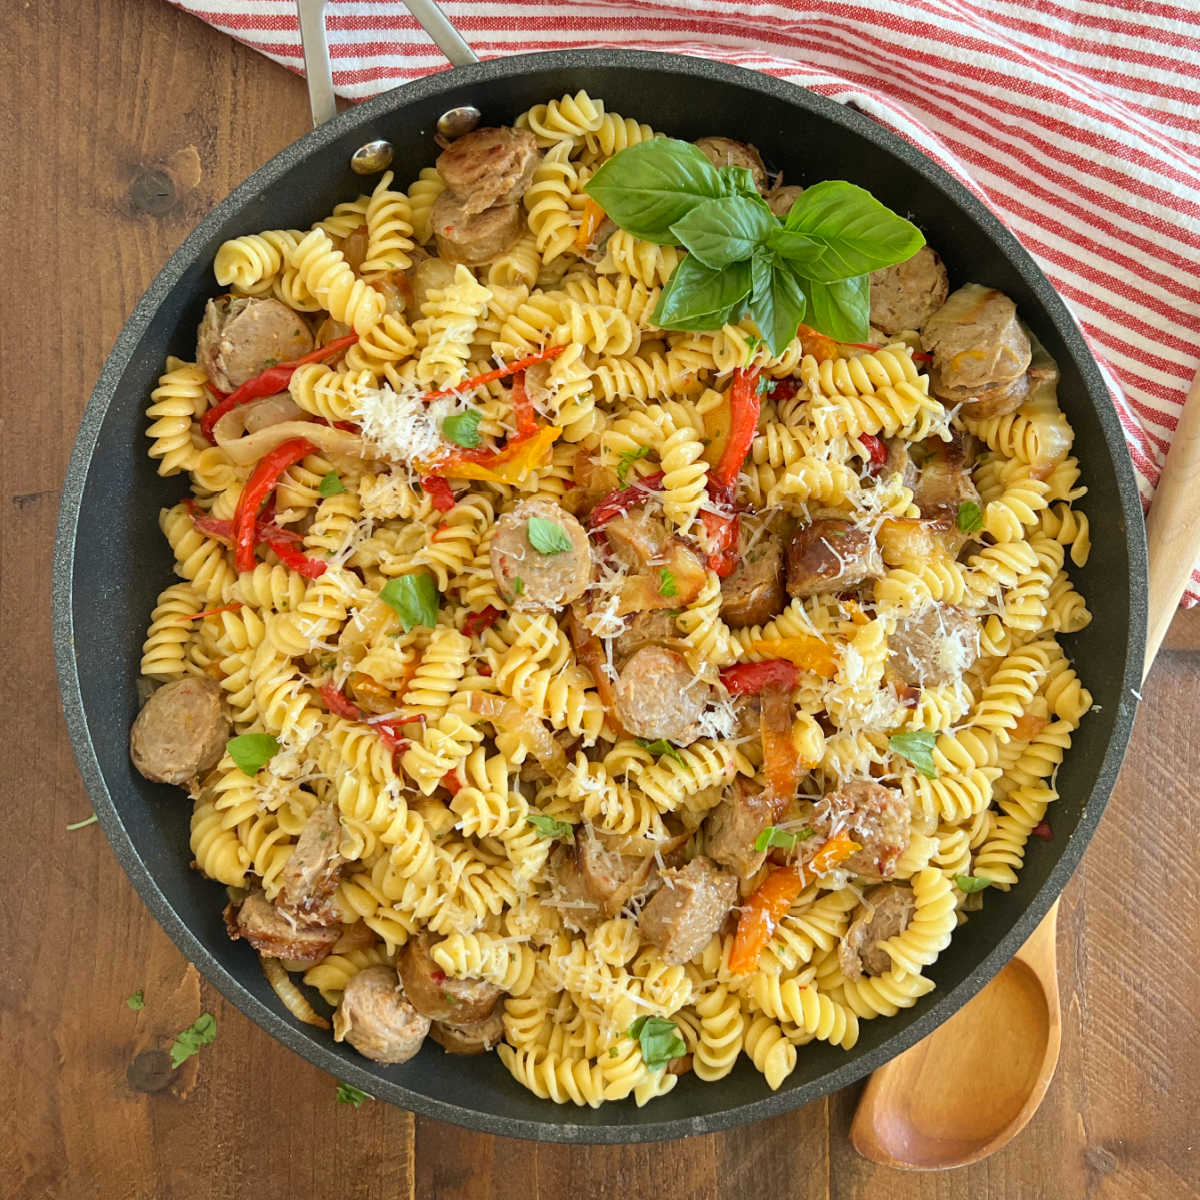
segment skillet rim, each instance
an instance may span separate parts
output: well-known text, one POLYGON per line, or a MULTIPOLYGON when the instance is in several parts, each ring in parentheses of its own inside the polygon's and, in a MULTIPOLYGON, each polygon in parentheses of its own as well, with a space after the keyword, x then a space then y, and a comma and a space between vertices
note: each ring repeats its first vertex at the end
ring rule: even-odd
POLYGON ((601 49, 545 52, 499 58, 422 77, 352 107, 282 150, 219 202, 184 240, 149 286, 119 334, 84 411, 64 482, 54 548, 52 629, 60 694, 76 762, 102 827, 122 867, 149 910, 181 951, 232 1004, 270 1035, 323 1070, 374 1095, 426 1116, 502 1136, 576 1144, 629 1144, 704 1134, 779 1115, 850 1085, 915 1044, 959 1009, 1007 963, 1062 891, 1082 856, 1111 795, 1132 729, 1145 644, 1147 559, 1141 506, 1127 445, 1104 379, 1070 310, 1014 234, 964 185, 905 140, 862 113, 792 83, 737 66, 679 54, 633 50, 601 49), (1117 505, 1128 535, 1130 625, 1125 639, 1122 689, 1112 734, 1075 826, 1041 887, 1008 931, 960 982, 937 995, 926 1012, 869 1052, 854 1054, 833 1071, 755 1101, 689 1118, 619 1124, 573 1125, 564 1106, 549 1108, 564 1121, 511 1118, 441 1101, 381 1077, 335 1053, 329 1044, 298 1029, 261 1001, 221 964, 177 914, 136 850, 109 791, 90 737, 74 650, 73 593, 77 523, 95 446, 116 388, 157 309, 215 230, 297 162, 350 132, 451 87, 491 81, 550 67, 562 70, 608 67, 727 83, 804 108, 836 126, 849 129, 904 162, 942 192, 1004 252, 1062 338, 1079 369, 1113 465, 1117 505))

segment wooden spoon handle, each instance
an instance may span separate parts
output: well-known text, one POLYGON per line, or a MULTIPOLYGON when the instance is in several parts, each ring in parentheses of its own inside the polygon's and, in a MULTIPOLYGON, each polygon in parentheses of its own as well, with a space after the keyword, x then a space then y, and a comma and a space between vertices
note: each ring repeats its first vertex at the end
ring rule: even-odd
POLYGON ((1146 522, 1149 554, 1149 615, 1144 674, 1148 673, 1196 563, 1197 549, 1200 544, 1200 373, 1199 369, 1190 389, 1164 465, 1159 485, 1146 522))

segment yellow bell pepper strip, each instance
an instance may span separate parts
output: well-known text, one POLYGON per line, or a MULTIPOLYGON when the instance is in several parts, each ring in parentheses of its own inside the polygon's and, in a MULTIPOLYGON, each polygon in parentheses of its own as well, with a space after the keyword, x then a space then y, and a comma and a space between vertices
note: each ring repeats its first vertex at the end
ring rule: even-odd
POLYGON ((783 638, 761 639, 751 644, 750 648, 753 653, 762 655, 769 659, 783 659, 802 669, 811 671, 825 678, 832 678, 837 671, 833 645, 819 638, 807 635, 796 635, 783 638))
POLYGON ((494 450, 466 450, 449 453, 431 462, 418 464, 420 475, 461 479, 475 479, 511 485, 520 483, 535 469, 547 461, 551 448, 562 432, 560 427, 544 426, 528 437, 509 440, 505 446, 494 450))
POLYGON ((729 966, 731 973, 744 974, 753 970, 777 923, 808 884, 835 867, 862 847, 840 832, 830 837, 807 863, 780 867, 771 872, 742 906, 730 954, 729 966))

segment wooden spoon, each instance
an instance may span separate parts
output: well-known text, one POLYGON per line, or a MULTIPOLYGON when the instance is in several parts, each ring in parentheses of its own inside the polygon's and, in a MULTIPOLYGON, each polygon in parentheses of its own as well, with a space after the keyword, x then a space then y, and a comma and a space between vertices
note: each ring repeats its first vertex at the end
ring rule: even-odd
MULTIPOLYGON (((849 1132, 853 1146, 862 1156, 886 1166, 914 1170, 945 1169, 974 1163, 1006 1145, 1025 1125, 1037 1109, 1055 1072, 1060 1047, 1061 1027, 1055 943, 1057 900, 1023 947, 978 995, 920 1043, 873 1073, 864 1089, 849 1132)), ((1188 394, 1147 522, 1149 553, 1149 624, 1143 677, 1148 673, 1200 552, 1200 506, 1194 501, 1200 487, 1200 370, 1188 394)))

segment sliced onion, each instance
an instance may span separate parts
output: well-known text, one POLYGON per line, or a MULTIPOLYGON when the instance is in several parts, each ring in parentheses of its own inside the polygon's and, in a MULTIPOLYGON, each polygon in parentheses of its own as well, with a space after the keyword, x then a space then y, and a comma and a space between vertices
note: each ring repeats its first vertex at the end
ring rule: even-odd
POLYGON ((567 764, 564 751, 541 721, 523 709, 513 700, 487 693, 472 692, 469 706, 471 711, 486 718, 499 728, 519 735, 543 768, 553 774, 565 770, 567 764))

